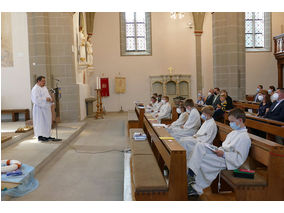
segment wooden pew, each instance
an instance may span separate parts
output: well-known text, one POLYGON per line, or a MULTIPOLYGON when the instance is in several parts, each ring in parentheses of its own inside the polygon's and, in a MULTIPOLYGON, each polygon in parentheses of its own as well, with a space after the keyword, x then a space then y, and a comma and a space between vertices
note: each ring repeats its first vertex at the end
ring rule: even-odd
MULTIPOLYGON (((139 108, 139 107, 136 103, 135 108, 135 112, 137 116, 138 120, 138 125, 137 123, 136 127, 132 127, 135 128, 142 128, 143 124, 143 120, 145 111, 145 109, 139 108)), ((178 113, 176 112, 176 108, 174 105, 172 108, 172 114, 171 112, 172 118, 170 119, 163 119, 162 118, 161 123, 166 124, 170 124, 178 119, 178 113)))
POLYGON ((256 113, 258 111, 259 107, 259 103, 255 102, 243 101, 233 101, 233 104, 235 107, 243 109, 245 111, 249 110, 247 109, 252 109, 252 111, 256 113))
MULTIPOLYGON (((284 137, 284 122, 277 121, 265 118, 257 117, 257 116, 250 113, 246 113, 246 119, 245 123, 250 133, 251 131, 251 129, 256 129, 262 131, 266 133, 266 139, 268 139, 274 141, 276 136, 284 137)), ((224 115, 224 123, 227 124, 229 123, 228 117, 229 111, 226 111, 224 115)))
POLYGON ((246 100, 249 101, 254 101, 254 95, 246 95, 246 100))
MULTIPOLYGON (((265 118, 258 117, 254 115, 251 113, 246 112, 246 119, 245 124, 247 127, 250 133, 251 133, 252 129, 256 129, 262 131, 266 133, 266 139, 270 140, 275 141, 275 136, 277 136, 284 137, 284 122, 277 121, 265 118)), ((224 122, 225 124, 229 124, 228 115, 230 111, 230 110, 226 111, 225 110, 224 118, 224 122)), ((196 106, 196 107, 201 114, 201 112, 202 106, 196 106)))
POLYGON ((147 139, 144 141, 135 141, 132 137, 135 132, 144 133, 143 129, 130 129, 129 133, 130 137, 129 141, 131 146, 131 157, 130 161, 131 179, 132 196, 133 200, 138 200, 136 201, 145 200, 166 200, 167 184, 165 180, 155 157, 149 143, 147 139))
POLYGON ((176 140, 172 139, 168 140, 166 139, 162 139, 159 137, 172 137, 165 128, 159 127, 155 127, 152 125, 158 122, 150 116, 145 114, 144 119, 144 130, 147 135, 155 156, 157 160, 160 167, 161 171, 163 171, 165 165, 169 171, 168 188, 166 195, 166 200, 187 200, 187 179, 186 156, 186 151, 176 140))
MULTIPOLYGON (((221 176, 222 182, 227 184, 234 192, 237 200, 284 200, 284 146, 251 134, 249 134, 252 142, 250 152, 247 161, 243 164, 241 168, 252 169, 256 171, 255 178, 251 179, 239 178, 233 177, 232 171, 225 170, 221 172, 221 176)), ((215 145, 220 146, 225 139, 227 134, 233 130, 228 126, 218 122, 216 122, 218 128, 218 132, 214 142, 215 145)), ((212 183, 211 188, 212 192, 217 192, 217 177, 216 180, 212 183)))
MULTIPOLYGON (((169 175, 167 181, 167 185, 166 189, 162 188, 163 184, 159 181, 160 185, 157 189, 157 186, 151 188, 151 183, 146 184, 145 181, 143 184, 149 186, 143 190, 135 188, 137 184, 132 184, 132 188, 134 193, 135 200, 187 200, 187 179, 186 156, 186 151, 178 142, 173 139, 162 139, 159 137, 172 137, 165 128, 152 126, 158 122, 150 116, 152 115, 144 114, 143 125, 144 125, 143 129, 146 134, 151 148, 155 157, 155 159, 159 167, 160 172, 162 175, 166 165, 169 171, 169 175)), ((135 180, 135 174, 138 170, 137 164, 132 164, 132 176, 135 180)), ((150 161, 149 156, 147 156, 148 160, 146 161, 150 161)), ((155 168, 156 167, 154 162, 153 164, 155 168)), ((154 172, 158 175, 156 171, 154 172)), ((142 158, 146 158, 145 156, 142 158)))
POLYGON ((134 112, 132 111, 128 111, 128 133, 129 135, 129 130, 133 128, 142 128, 143 126, 143 119, 145 111, 145 109, 140 107, 140 109, 136 103, 135 107, 135 111, 134 112))
POLYGON ((12 114, 12 120, 14 121, 18 121, 19 119, 19 113, 24 113, 25 115, 25 121, 28 120, 30 120, 30 114, 29 109, 5 109, 7 110, 3 109, 1 110, 1 114, 12 114))

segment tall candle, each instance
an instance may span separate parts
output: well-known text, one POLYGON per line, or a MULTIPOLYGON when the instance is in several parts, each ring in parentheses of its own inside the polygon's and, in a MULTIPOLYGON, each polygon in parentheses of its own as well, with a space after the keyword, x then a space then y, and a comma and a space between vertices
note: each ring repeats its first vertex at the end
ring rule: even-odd
POLYGON ((101 86, 100 77, 97 77, 96 81, 97 85, 96 83, 96 89, 101 89, 101 86))
POLYGON ((99 89, 99 77, 97 77, 96 80, 96 89, 99 89))

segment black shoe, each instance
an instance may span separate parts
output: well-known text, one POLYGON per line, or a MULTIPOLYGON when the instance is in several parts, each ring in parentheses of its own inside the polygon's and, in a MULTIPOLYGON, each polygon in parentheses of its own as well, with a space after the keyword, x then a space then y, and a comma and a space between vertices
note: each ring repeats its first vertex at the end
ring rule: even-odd
POLYGON ((47 142, 48 140, 46 137, 40 136, 38 137, 38 141, 47 142))
POLYGON ((192 186, 193 185, 188 185, 188 193, 187 191, 188 195, 189 196, 199 196, 197 192, 192 186))
POLYGON ((56 139, 53 137, 49 137, 47 138, 50 142, 50 140, 53 141, 56 139))
POLYGON ((195 183, 195 177, 193 177, 189 175, 187 175, 187 181, 188 185, 191 185, 195 183))

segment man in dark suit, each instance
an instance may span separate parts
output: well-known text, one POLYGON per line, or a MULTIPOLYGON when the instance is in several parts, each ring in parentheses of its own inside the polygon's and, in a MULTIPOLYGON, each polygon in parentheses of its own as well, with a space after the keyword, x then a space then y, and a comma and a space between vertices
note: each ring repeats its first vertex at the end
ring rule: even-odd
POLYGON ((212 105, 214 97, 214 90, 213 89, 209 89, 208 95, 205 102, 206 105, 212 105))
MULTIPOLYGON (((284 122, 284 88, 280 88, 272 95, 275 96, 275 100, 269 109, 268 113, 263 117, 268 118, 270 119, 279 121, 284 122)), ((280 144, 284 145, 284 138, 280 136, 275 136, 275 142, 276 142, 280 144)))
POLYGON ((278 97, 277 101, 273 102, 273 103, 269 109, 268 113, 263 117, 268 118, 270 119, 279 121, 284 122, 284 88, 279 88, 276 92, 278 95, 275 94, 275 96, 279 96, 278 97))

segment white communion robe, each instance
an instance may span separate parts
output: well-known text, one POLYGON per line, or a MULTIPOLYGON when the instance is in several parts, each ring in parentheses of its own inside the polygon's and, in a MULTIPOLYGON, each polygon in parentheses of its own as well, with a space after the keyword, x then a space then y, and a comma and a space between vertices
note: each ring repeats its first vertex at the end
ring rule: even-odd
POLYGON ((195 134, 199 128, 201 124, 200 115, 197 109, 196 108, 192 108, 191 112, 190 112, 187 120, 183 127, 184 128, 178 127, 172 128, 169 133, 178 141, 179 141, 181 137, 191 136, 195 134))
POLYGON ((51 102, 47 102, 46 99, 47 97, 51 98, 47 88, 45 86, 41 87, 36 84, 33 88, 31 94, 31 99, 33 103, 33 120, 34 134, 36 137, 41 136, 46 137, 50 137, 51 135, 52 116, 51 111, 51 107, 52 103, 51 102))
POLYGON ((155 101, 157 102, 154 104, 153 110, 154 112, 153 111, 152 115, 154 118, 159 112, 159 111, 161 108, 163 104, 162 102, 155 101))
POLYGON ((205 143, 197 143, 190 158, 188 167, 196 174, 195 182, 192 186, 198 193, 200 196, 203 192, 203 189, 209 186, 215 178, 216 178, 220 171, 225 169, 232 170, 239 168, 247 159, 251 144, 251 141, 247 132, 246 128, 239 130, 235 130, 228 134, 225 140, 222 144, 222 146, 217 148, 224 151, 224 157, 218 157, 214 152, 207 148, 205 143))
POLYGON ((146 112, 151 113, 153 111, 154 112, 158 112, 159 109, 162 104, 161 101, 159 104, 158 101, 154 102, 156 103, 152 103, 152 102, 148 105, 146 107, 146 112))
POLYGON ((217 126, 214 119, 212 118, 208 120, 207 120, 203 123, 201 127, 194 136, 182 137, 181 137, 179 142, 185 149, 186 151, 187 161, 188 163, 192 152, 194 148, 197 143, 205 143, 212 144, 214 139, 215 139, 217 132, 217 126))
POLYGON ((158 115, 157 119, 160 124, 161 120, 161 119, 165 119, 166 118, 170 119, 171 117, 171 110, 172 110, 171 106, 169 102, 167 102, 161 106, 160 110, 157 115, 158 115))
POLYGON ((167 129, 169 132, 171 128, 172 129, 176 127, 180 127, 180 126, 184 125, 187 120, 189 115, 188 114, 187 112, 182 112, 184 113, 181 113, 178 119, 171 124, 169 128, 167 128, 167 129))

